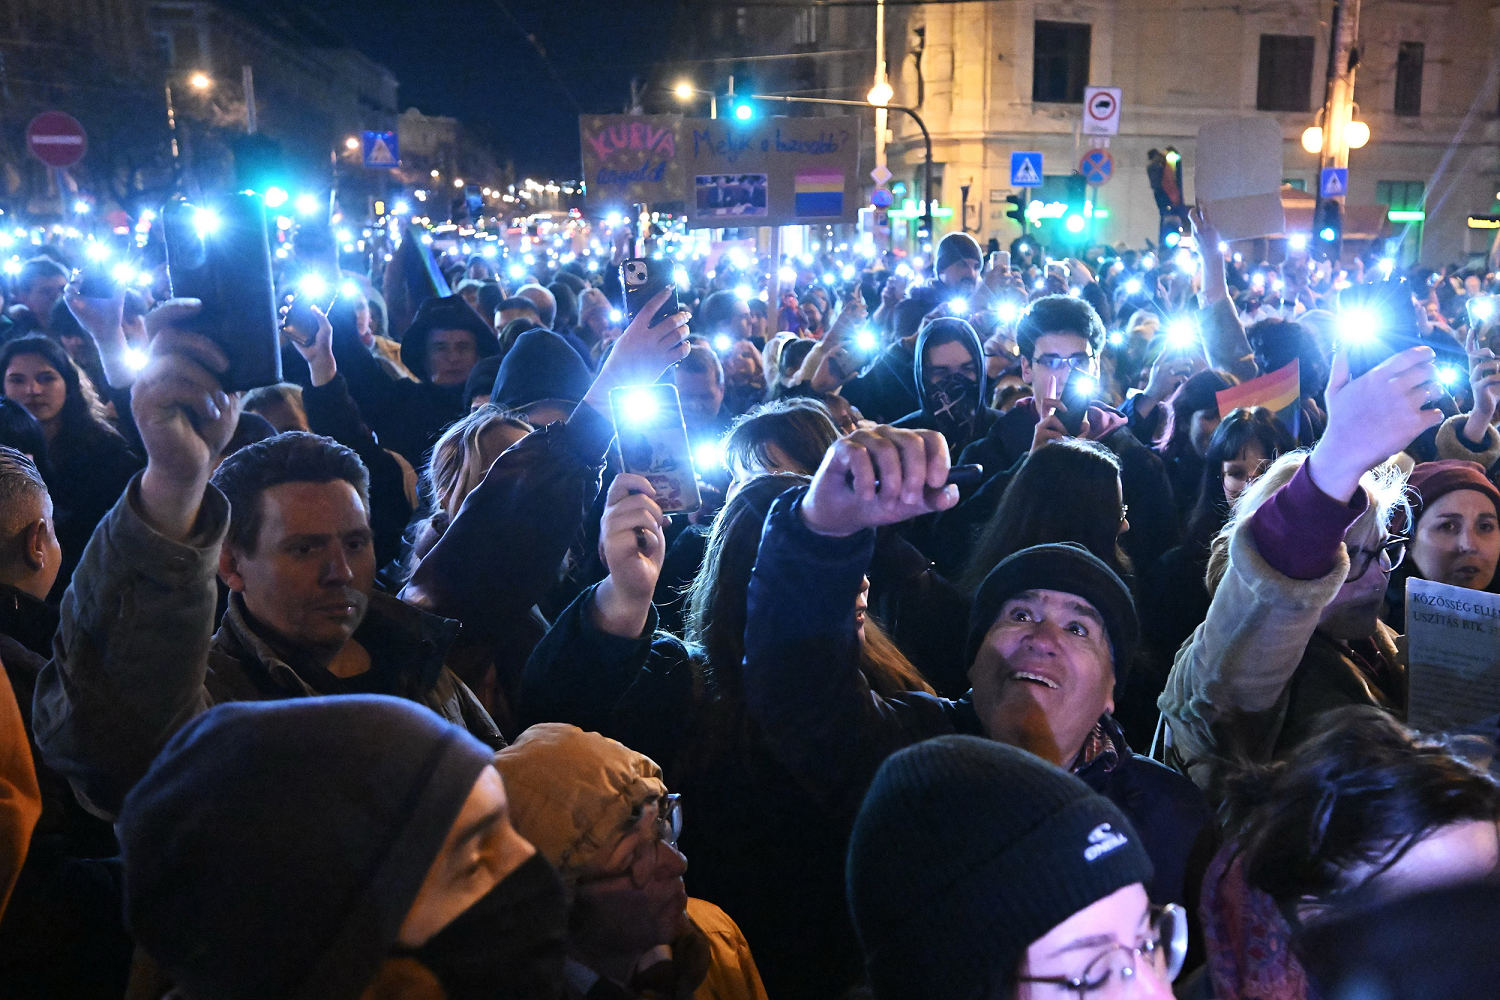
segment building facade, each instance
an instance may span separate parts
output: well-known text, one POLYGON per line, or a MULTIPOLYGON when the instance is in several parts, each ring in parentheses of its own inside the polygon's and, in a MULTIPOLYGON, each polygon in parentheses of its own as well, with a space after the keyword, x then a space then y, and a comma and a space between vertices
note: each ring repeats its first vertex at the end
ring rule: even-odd
MULTIPOLYGON (((1157 235, 1159 216, 1146 176, 1147 151, 1171 145, 1182 153, 1185 195, 1190 203, 1197 131, 1207 121, 1270 114, 1283 129, 1283 178, 1293 186, 1316 194, 1319 158, 1304 151, 1299 137, 1316 119, 1324 98, 1331 6, 1327 0, 1273 0, 1257 5, 1176 5, 1153 0, 1012 0, 891 7, 887 18, 887 51, 896 102, 917 108, 934 136, 935 197, 959 217, 961 185, 969 185, 967 227, 982 240, 994 235, 1007 244, 1020 230, 1006 215, 1012 151, 1043 153, 1043 199, 1056 198, 1086 152, 1106 145, 1113 159, 1113 175, 1090 193, 1107 215, 1092 221, 1091 240, 1137 246, 1157 235), (1122 88, 1120 132, 1107 140, 1082 134, 1083 88, 1090 85, 1122 88)), ((1405 258, 1445 263, 1488 251, 1493 232, 1468 228, 1467 217, 1494 212, 1500 177, 1500 8, 1474 0, 1403 2, 1365 0, 1360 16, 1360 60, 1355 87, 1356 119, 1368 123, 1373 138, 1350 154, 1348 204, 1383 204, 1397 216, 1389 227, 1405 258)), ((922 149, 920 137, 904 116, 892 115, 890 161, 898 181, 920 191, 922 149)))

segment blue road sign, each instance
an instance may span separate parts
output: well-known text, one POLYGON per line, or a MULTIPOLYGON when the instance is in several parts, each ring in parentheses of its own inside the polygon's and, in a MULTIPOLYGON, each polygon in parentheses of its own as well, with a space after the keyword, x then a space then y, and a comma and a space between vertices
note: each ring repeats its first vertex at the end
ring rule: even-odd
POLYGON ((1331 167, 1322 169, 1320 180, 1320 196, 1325 198, 1346 196, 1348 187, 1348 169, 1331 167))
POLYGON ((386 169, 398 166, 400 161, 397 132, 392 131, 363 131, 363 163, 366 168, 386 169))
POLYGON ((1010 182, 1012 187, 1042 187, 1042 154, 1038 152, 1012 152, 1011 157, 1011 173, 1010 182))
POLYGON ((1080 162, 1079 172, 1085 179, 1088 184, 1097 186, 1107 182, 1112 175, 1113 161, 1112 156, 1108 150, 1096 147, 1084 155, 1080 162))

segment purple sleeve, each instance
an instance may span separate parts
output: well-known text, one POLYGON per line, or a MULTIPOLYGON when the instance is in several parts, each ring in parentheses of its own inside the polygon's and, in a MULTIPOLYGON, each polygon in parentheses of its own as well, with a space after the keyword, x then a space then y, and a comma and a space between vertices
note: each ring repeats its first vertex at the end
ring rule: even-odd
POLYGON ((1276 571, 1292 579, 1309 580, 1326 576, 1333 568, 1346 531, 1368 506, 1368 496, 1362 488, 1347 505, 1329 496, 1316 486, 1305 463, 1289 482, 1275 493, 1251 516, 1250 527, 1257 550, 1276 571))

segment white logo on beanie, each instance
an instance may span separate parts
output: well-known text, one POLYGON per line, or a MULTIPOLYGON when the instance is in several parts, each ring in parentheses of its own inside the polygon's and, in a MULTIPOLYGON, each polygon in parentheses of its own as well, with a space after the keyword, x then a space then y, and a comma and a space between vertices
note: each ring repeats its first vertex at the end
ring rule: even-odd
POLYGON ((1088 836, 1089 845, 1084 852, 1085 860, 1091 862, 1127 844, 1129 839, 1123 834, 1114 831, 1111 824, 1106 822, 1099 825, 1092 830, 1088 836))

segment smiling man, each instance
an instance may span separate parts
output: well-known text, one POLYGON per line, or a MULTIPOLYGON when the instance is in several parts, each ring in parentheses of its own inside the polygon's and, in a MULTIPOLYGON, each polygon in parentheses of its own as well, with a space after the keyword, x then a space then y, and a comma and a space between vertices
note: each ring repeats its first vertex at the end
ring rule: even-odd
POLYGON ((1074 774, 1118 806, 1138 829, 1157 873, 1148 888, 1158 904, 1196 899, 1190 865, 1199 836, 1209 830, 1209 811, 1189 780, 1132 752, 1112 714, 1116 664, 1129 664, 1139 639, 1139 626, 1129 588, 1111 569, 1079 545, 1038 545, 1009 556, 989 573, 972 600, 966 649, 970 693, 958 702, 919 692, 884 698, 870 690, 859 670, 859 645, 848 615, 874 553, 876 528, 953 506, 957 489, 945 485, 950 455, 939 433, 879 427, 842 437, 828 452, 810 487, 782 495, 770 509, 749 587, 744 684, 751 712, 784 766, 837 809, 851 813, 884 757, 901 747, 948 732, 980 735, 1018 746, 1074 774))

